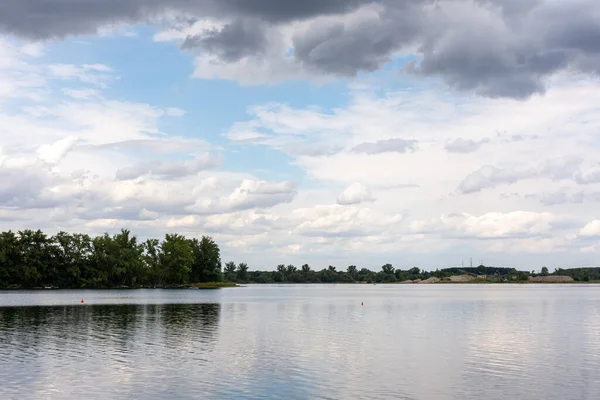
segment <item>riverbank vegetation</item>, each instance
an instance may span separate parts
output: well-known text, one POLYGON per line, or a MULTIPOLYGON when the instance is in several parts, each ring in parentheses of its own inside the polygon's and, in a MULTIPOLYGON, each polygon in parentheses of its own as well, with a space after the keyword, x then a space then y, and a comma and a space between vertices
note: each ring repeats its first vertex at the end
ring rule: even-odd
POLYGON ((352 265, 340 270, 334 266, 315 271, 307 263, 299 267, 281 264, 271 271, 250 271, 246 263, 227 262, 222 270, 220 249, 213 239, 207 236, 190 239, 178 234, 166 234, 163 240, 153 239, 140 241, 126 229, 114 235, 106 234, 94 237, 83 234, 71 234, 63 232, 49 236, 40 231, 25 230, 17 232, 0 232, 0 288, 103 288, 174 287, 216 288, 233 286, 237 283, 412 283, 557 282, 578 281, 583 282, 600 281, 600 268, 557 269, 551 274, 545 266, 539 273, 486 266, 441 269, 434 271, 426 271, 416 267, 404 270, 385 263, 378 272, 352 265))
POLYGON ((83 234, 72 234, 61 232, 53 236, 49 236, 40 231, 25 230, 17 232, 0 232, 0 287, 29 288, 41 287, 74 288, 164 287, 181 287, 191 282, 198 283, 221 282, 222 278, 220 250, 217 244, 209 237, 205 236, 200 239, 189 239, 179 234, 167 234, 162 241, 151 239, 141 242, 126 229, 112 236, 107 234, 95 237, 83 234))

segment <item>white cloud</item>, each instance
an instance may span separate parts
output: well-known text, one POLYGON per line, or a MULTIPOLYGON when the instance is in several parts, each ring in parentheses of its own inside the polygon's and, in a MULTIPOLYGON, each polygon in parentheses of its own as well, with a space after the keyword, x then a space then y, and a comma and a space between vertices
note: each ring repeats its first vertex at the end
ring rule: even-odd
POLYGON ((219 166, 221 162, 219 158, 215 158, 209 153, 205 153, 195 157, 190 160, 165 162, 155 161, 143 162, 117 170, 116 175, 117 179, 121 180, 136 179, 145 175, 149 175, 155 178, 164 179, 174 179, 196 174, 204 170, 219 166))
POLYGON ((50 165, 55 165, 59 163, 73 147, 79 138, 71 136, 67 136, 50 145, 46 144, 39 147, 37 151, 38 157, 44 162, 50 165))
POLYGON ((229 195, 208 201, 196 202, 193 209, 199 212, 229 212, 248 209, 256 209, 269 208, 281 203, 287 203, 291 202, 297 193, 296 186, 290 182, 271 182, 248 179, 244 179, 229 195))
POLYGON ((113 70, 111 67, 101 64, 85 64, 81 65, 67 64, 52 64, 47 67, 50 75, 56 78, 66 80, 76 80, 88 84, 96 85, 102 87, 107 85, 113 78, 112 74, 113 70))
POLYGON ((168 116, 177 117, 181 117, 185 115, 186 113, 184 110, 177 108, 172 107, 170 108, 165 109, 165 114, 168 116))
POLYGON ((584 226, 579 232, 581 236, 588 237, 600 237, 600 220, 593 220, 584 226))
POLYGON ((43 49, 40 45, 33 45, 19 42, 0 36, 0 107, 6 99, 19 98, 33 100, 38 100, 42 98, 47 91, 45 87, 46 83, 46 78, 42 70, 36 65, 29 62, 33 59, 39 56, 43 49))
POLYGON ((20 48, 21 53, 27 56, 34 57, 38 57, 42 56, 44 52, 44 45, 38 42, 36 43, 27 43, 23 44, 20 48))
POLYGON ((68 88, 64 88, 62 91, 64 95, 71 97, 75 99, 82 99, 87 100, 93 97, 96 97, 98 94, 97 90, 88 88, 78 89, 68 88))
POLYGON ((363 153, 371 155, 386 153, 404 153, 414 151, 417 147, 417 142, 413 140, 407 140, 399 138, 394 138, 390 139, 382 140, 373 143, 369 142, 361 143, 354 147, 351 151, 358 153, 363 153))
POLYGON ((566 180, 570 180, 581 185, 600 183, 600 166, 596 163, 584 163, 580 157, 572 156, 554 158, 537 164, 528 164, 504 167, 498 167, 487 165, 480 168, 467 176, 464 180, 460 182, 458 189, 463 193, 471 193, 504 184, 512 184, 522 180, 535 179, 549 179, 553 181, 566 180))
POLYGON ((543 213, 520 211, 506 213, 500 213, 494 212, 485 214, 480 216, 476 216, 465 214, 457 214, 445 216, 441 220, 443 225, 460 234, 480 238, 524 237, 536 237, 552 233, 552 223, 556 217, 550 213, 542 212, 543 213))
POLYGON ((243 232, 244 235, 249 235, 271 233, 288 228, 289 225, 285 217, 280 217, 271 213, 259 212, 252 210, 239 212, 211 215, 206 217, 203 224, 203 228, 212 233, 226 233, 233 234, 243 232))
POLYGON ((165 114, 161 109, 153 107, 147 104, 100 99, 95 101, 67 101, 56 104, 40 105, 33 105, 24 109, 22 113, 10 116, 15 123, 4 126, 0 125, 0 133, 6 132, 10 135, 18 135, 18 130, 35 131, 37 127, 41 126, 40 130, 36 132, 35 138, 14 138, 20 141, 31 139, 44 141, 61 139, 66 135, 79 137, 83 145, 94 145, 111 144, 134 140, 156 139, 160 138, 161 133, 158 127, 158 119, 165 114))
POLYGON ((397 253, 399 248, 410 254, 419 253, 419 257, 440 259, 439 254, 468 253, 495 254, 485 259, 501 262, 516 262, 509 254, 520 254, 519 260, 530 260, 526 254, 536 254, 543 260, 547 254, 560 254, 554 261, 563 260, 574 265, 581 256, 577 224, 587 217, 587 209, 571 204, 597 202, 594 193, 600 192, 596 158, 596 133, 600 125, 595 106, 585 98, 590 95, 598 100, 599 83, 591 80, 574 81, 566 75, 556 79, 551 92, 524 102, 511 100, 483 100, 469 96, 450 96, 445 92, 406 90, 377 95, 367 87, 354 87, 348 107, 329 110, 312 107, 296 109, 280 103, 249 107, 250 120, 237 122, 224 136, 236 144, 263 146, 284 152, 294 160, 292 164, 303 169, 311 181, 333 184, 303 196, 303 188, 290 206, 278 206, 277 212, 290 212, 297 228, 290 230, 291 237, 324 238, 325 242, 301 246, 305 254, 308 250, 329 255, 344 249, 370 248, 369 253, 376 251, 397 253), (341 183, 348 189, 337 197, 339 204, 357 204, 374 197, 366 187, 367 183, 377 199, 377 211, 383 214, 383 224, 374 228, 370 220, 360 227, 360 212, 313 205, 332 198, 331 194, 341 183), (399 153, 372 151, 366 155, 352 150, 364 143, 385 143, 400 136, 405 140, 418 140, 419 151, 399 153), (553 193, 558 182, 569 197, 565 201, 551 201, 543 193, 553 193), (387 247, 390 240, 396 243, 411 243, 406 247, 387 247), (402 224, 390 222, 395 214, 403 214, 402 224))
POLYGON ((359 204, 365 202, 370 202, 375 200, 372 195, 369 189, 360 183, 354 183, 347 187, 340 195, 337 200, 337 203, 341 205, 352 205, 359 204))
POLYGON ((458 138, 449 141, 445 146, 446 150, 450 152, 459 153, 469 153, 477 151, 482 145, 488 142, 487 138, 476 141, 467 139, 458 138))
POLYGON ((327 205, 319 205, 309 208, 303 208, 294 210, 289 217, 290 221, 295 225, 293 232, 301 236, 318 237, 340 237, 381 236, 390 231, 396 230, 403 219, 403 215, 387 215, 375 210, 353 206, 327 205))
POLYGON ((197 217, 196 217, 192 215, 189 215, 184 217, 178 218, 171 218, 167 221, 166 226, 169 228, 188 228, 197 225, 197 217))
POLYGON ((597 245, 589 245, 591 246, 587 246, 580 248, 580 251, 583 253, 594 253, 598 252, 598 248, 599 249, 597 245))

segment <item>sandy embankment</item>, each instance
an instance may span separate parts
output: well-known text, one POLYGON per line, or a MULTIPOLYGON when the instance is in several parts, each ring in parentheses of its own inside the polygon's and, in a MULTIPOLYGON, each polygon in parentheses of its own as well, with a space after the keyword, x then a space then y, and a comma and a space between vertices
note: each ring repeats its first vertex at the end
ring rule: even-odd
POLYGON ((567 276, 539 276, 535 277, 529 277, 529 282, 536 283, 565 283, 574 282, 574 278, 567 276))
POLYGON ((449 278, 451 282, 457 282, 455 283, 465 282, 469 282, 474 280, 476 278, 470 275, 458 275, 456 276, 450 276, 449 278))
POLYGON ((431 277, 427 279, 419 282, 417 283, 424 284, 439 283, 441 280, 439 278, 435 277, 431 277))

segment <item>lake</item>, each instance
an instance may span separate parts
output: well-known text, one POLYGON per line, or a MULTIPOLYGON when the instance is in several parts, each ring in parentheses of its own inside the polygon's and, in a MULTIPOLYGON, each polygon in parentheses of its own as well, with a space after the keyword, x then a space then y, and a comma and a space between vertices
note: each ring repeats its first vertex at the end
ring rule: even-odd
POLYGON ((0 292, 0 399, 314 399, 558 399, 600 399, 600 285, 337 285, 250 285, 246 287, 212 290, 38 291, 0 292))

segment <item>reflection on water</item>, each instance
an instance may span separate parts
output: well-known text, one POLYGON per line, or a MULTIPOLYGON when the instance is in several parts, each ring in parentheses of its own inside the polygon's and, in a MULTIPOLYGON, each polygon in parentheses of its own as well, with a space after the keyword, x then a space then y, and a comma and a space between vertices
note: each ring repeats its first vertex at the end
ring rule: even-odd
POLYGON ((220 304, 169 304, 165 305, 118 305, 0 308, 0 393, 17 398, 81 398, 150 397, 176 386, 176 381, 188 372, 183 369, 193 363, 194 368, 201 368, 213 351, 219 327, 220 304), (174 371, 178 372, 176 376, 167 376, 174 371))
POLYGON ((343 399, 600 399, 600 286, 445 286, 425 287, 317 285, 313 286, 259 286, 212 292, 186 291, 16 293, 0 293, 0 399, 85 399, 126 398, 155 399, 226 398, 244 399, 267 398, 298 399, 310 398, 343 399), (86 305, 74 304, 85 293, 86 305))

